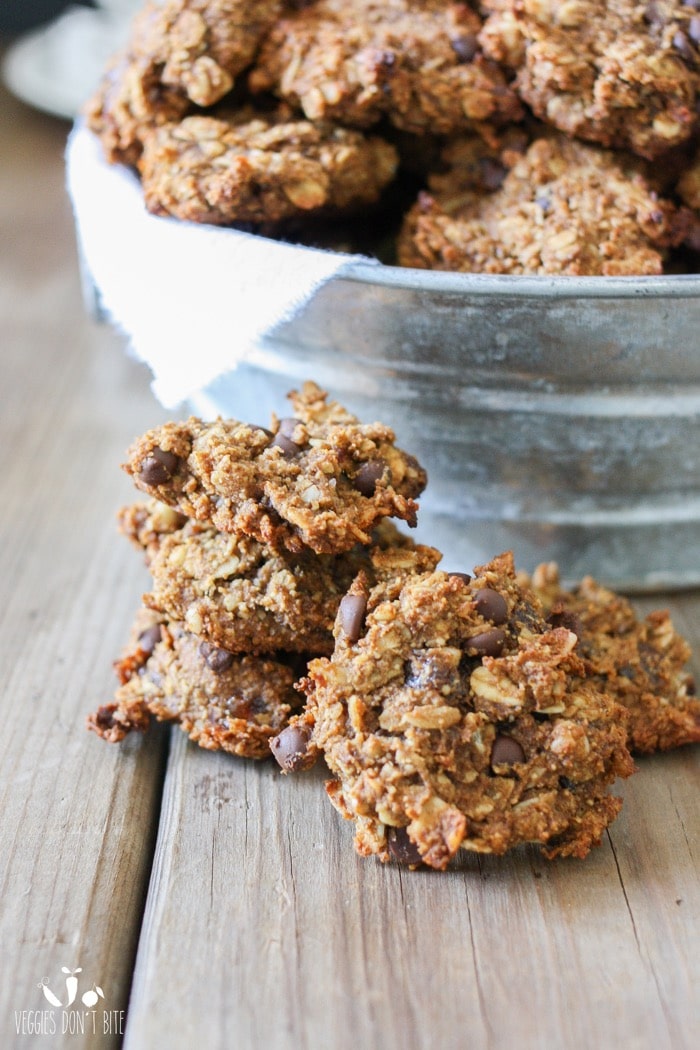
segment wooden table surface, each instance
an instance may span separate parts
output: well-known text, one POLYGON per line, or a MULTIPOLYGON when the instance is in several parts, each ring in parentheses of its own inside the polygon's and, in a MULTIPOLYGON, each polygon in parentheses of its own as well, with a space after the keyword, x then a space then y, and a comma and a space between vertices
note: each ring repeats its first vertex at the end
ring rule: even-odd
MULTIPOLYGON (((0 94, 0 476, 2 480, 0 644, 3 708, 0 748, 1 918, 0 1047, 250 1050, 469 1048, 689 1050, 700 1047, 700 822, 698 818, 700 747, 640 760, 638 774, 618 789, 626 803, 600 848, 584 860, 544 861, 534 847, 500 858, 464 854, 448 873, 410 872, 355 856, 350 831, 324 798, 321 771, 282 781, 272 763, 257 764, 195 749, 180 732, 163 728, 113 747, 84 731, 86 713, 109 699, 115 685, 111 664, 124 642, 147 577, 139 558, 115 532, 114 513, 133 493, 118 465, 131 438, 166 417, 151 395, 147 373, 127 357, 119 334, 90 320, 83 309, 62 156, 68 126, 0 94), (76 1003, 67 1009, 72 971, 79 968, 76 1003), (42 983, 60 1005, 49 1005, 42 983)), ((700 656, 699 592, 639 601, 640 610, 666 604, 700 656)))

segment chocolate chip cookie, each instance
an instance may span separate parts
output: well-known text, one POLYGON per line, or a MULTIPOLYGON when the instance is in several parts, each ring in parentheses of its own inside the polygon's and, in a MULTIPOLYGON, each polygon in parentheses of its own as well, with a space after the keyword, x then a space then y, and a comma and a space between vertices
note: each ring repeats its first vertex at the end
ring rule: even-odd
POLYGON ((662 609, 639 619, 629 601, 605 588, 589 576, 570 592, 562 588, 557 567, 551 563, 537 567, 531 583, 544 605, 550 623, 565 626, 579 637, 578 651, 590 674, 597 679, 601 687, 628 709, 629 747, 640 753, 667 749, 700 741, 700 700, 696 697, 694 680, 686 668, 690 655, 689 645, 675 630, 668 613, 662 609))
POLYGON ((167 121, 175 121, 197 107, 210 107, 230 92, 239 73, 249 65, 263 35, 281 11, 281 0, 166 0, 161 4, 150 2, 135 18, 127 48, 112 60, 95 94, 86 107, 86 118, 89 125, 100 137, 109 160, 132 164, 140 157, 145 132, 167 121))
POLYGON ((478 39, 486 54, 514 72, 516 90, 539 118, 572 135, 618 149, 628 149, 647 158, 654 158, 689 138, 697 125, 700 82, 700 16, 695 0, 652 0, 646 4, 631 0, 568 0, 560 4, 547 0, 482 0, 482 9, 489 15, 478 39))
POLYGON ((306 710, 272 742, 272 749, 284 769, 303 769, 321 752, 335 777, 326 790, 341 814, 355 822, 355 844, 359 852, 444 869, 460 848, 499 854, 526 841, 539 844, 547 856, 585 856, 617 814, 622 801, 607 794, 610 783, 634 771, 626 745, 625 712, 588 677, 573 631, 546 623, 536 595, 517 586, 511 556, 503 554, 470 577, 438 571, 385 581, 371 589, 361 575, 341 603, 336 624, 336 648, 332 657, 313 660, 302 684, 308 699, 306 710))
POLYGON ((373 548, 356 547, 341 555, 319 555, 308 549, 293 553, 285 549, 276 551, 249 537, 220 532, 212 527, 184 518, 156 501, 124 507, 119 516, 121 530, 145 552, 154 587, 143 599, 147 606, 184 625, 186 629, 214 645, 232 652, 260 653, 281 650, 300 653, 326 654, 333 651, 333 626, 339 603, 359 571, 363 570, 373 582, 397 571, 425 571, 436 567, 441 555, 432 548, 416 545, 387 522, 373 536, 373 548))
POLYGON ((486 120, 498 123, 520 118, 521 105, 496 64, 484 58, 476 38, 483 22, 469 6, 444 0, 316 0, 282 16, 266 37, 248 81, 253 92, 271 92, 302 109, 310 120, 327 120, 365 128, 385 117, 404 131, 447 134, 486 120))
POLYGON ((276 549, 301 550, 306 546, 318 553, 340 553, 360 544, 370 544, 372 530, 385 517, 397 517, 414 526, 417 510, 415 498, 425 486, 427 476, 416 460, 396 447, 392 429, 380 423, 362 424, 312 383, 306 383, 301 391, 290 394, 294 416, 273 421, 271 430, 227 419, 206 423, 194 417, 183 423, 168 423, 145 434, 132 445, 125 468, 141 490, 197 520, 210 524, 221 531, 247 535, 276 549))
POLYGON ((239 223, 275 223, 302 215, 340 215, 374 203, 396 174, 398 159, 394 147, 380 138, 326 124, 314 124, 285 115, 251 117, 249 109, 225 118, 210 116, 189 116, 177 123, 166 123, 144 135, 144 149, 138 163, 147 209, 156 214, 220 225, 239 223))
POLYGON ((159 720, 176 722, 201 748, 226 751, 242 757, 257 759, 270 757, 269 741, 283 728, 292 712, 300 707, 300 696, 293 686, 301 666, 284 657, 237 655, 203 641, 178 624, 145 610, 137 618, 131 645, 117 665, 122 684, 111 703, 100 707, 88 718, 88 727, 108 742, 118 742, 133 730, 147 730, 152 715, 159 720))
POLYGON ((420 268, 506 274, 623 275, 661 274, 667 248, 681 243, 687 232, 688 216, 652 189, 636 159, 554 135, 535 140, 509 170, 501 163, 502 183, 494 192, 486 193, 461 175, 470 169, 457 165, 443 179, 442 194, 422 194, 406 218, 400 235, 398 252, 401 265, 420 268))

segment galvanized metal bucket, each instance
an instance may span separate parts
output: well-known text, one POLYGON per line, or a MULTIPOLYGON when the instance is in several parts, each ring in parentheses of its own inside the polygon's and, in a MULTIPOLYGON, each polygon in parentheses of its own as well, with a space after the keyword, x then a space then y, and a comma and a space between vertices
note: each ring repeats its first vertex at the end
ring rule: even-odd
POLYGON ((569 580, 590 573, 623 590, 649 590, 700 584, 700 276, 642 278, 529 278, 436 273, 361 264, 326 284, 293 320, 278 327, 241 367, 212 384, 192 405, 195 412, 265 419, 271 411, 284 411, 284 395, 310 376, 365 420, 379 418, 395 427, 400 445, 417 455, 429 473, 429 485, 421 500, 419 537, 443 549, 449 568, 470 567, 509 547, 525 569, 543 560, 556 560, 569 580))

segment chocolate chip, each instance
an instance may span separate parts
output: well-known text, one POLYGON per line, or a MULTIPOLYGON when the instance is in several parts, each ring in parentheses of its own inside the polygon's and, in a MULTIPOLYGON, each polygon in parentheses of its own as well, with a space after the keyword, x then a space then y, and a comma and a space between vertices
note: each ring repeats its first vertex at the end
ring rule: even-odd
POLYGON ((400 863, 415 865, 422 863, 422 858, 417 846, 411 840, 405 827, 387 827, 387 845, 390 853, 394 859, 400 863))
POLYGON ((694 62, 696 58, 696 54, 687 37, 682 31, 678 31, 673 35, 672 42, 673 46, 683 59, 690 62, 694 62))
POLYGON ((311 728, 303 725, 289 725, 270 741, 270 748, 275 758, 282 769, 286 771, 296 772, 310 767, 316 758, 313 752, 309 753, 308 749, 311 733, 311 728))
POLYGON ((284 434, 278 431, 271 443, 270 447, 279 447, 282 451, 284 459, 291 459, 298 455, 301 451, 301 447, 291 440, 284 434))
POLYGON ((507 169, 495 159, 485 157, 480 160, 479 165, 481 177, 481 182, 486 190, 494 191, 500 188, 507 174, 507 169))
POLYGON ((512 737, 502 734, 498 734, 494 741, 491 754, 491 767, 498 765, 510 765, 525 762, 525 754, 520 744, 512 737))
POLYGON ((502 595, 490 588, 482 588, 475 594, 475 601, 476 609, 482 617, 489 620, 496 625, 504 623, 507 618, 508 612, 508 607, 506 602, 502 595))
POLYGON ((693 677, 690 677, 686 684, 686 691, 688 696, 696 696, 696 683, 693 677))
POLYGON ((387 466, 386 461, 379 459, 364 462, 353 478, 353 485, 363 496, 370 497, 374 495, 377 481, 382 477, 387 466))
POLYGON ((554 610, 547 618, 547 622, 554 628, 564 628, 573 633, 579 638, 582 636, 583 632, 582 622, 577 614, 564 610, 554 610))
POLYGON ((155 447, 149 455, 141 462, 138 475, 141 481, 148 485, 160 485, 170 481, 177 471, 181 459, 173 453, 155 447))
POLYGON ((117 707, 116 703, 99 707, 93 717, 95 725, 101 730, 107 730, 112 728, 116 723, 114 716, 117 707))
POLYGON ((465 647, 470 653, 474 653, 481 656, 498 656, 502 651, 506 638, 505 630, 496 627, 471 637, 466 640, 465 647))
POLYGON ((225 649, 214 646, 207 642, 201 642, 199 648, 199 652, 210 669, 217 674, 221 674, 231 667, 235 659, 234 654, 225 649))
POLYGON ((461 580, 468 584, 472 578, 470 574, 462 572, 449 572, 448 574, 449 578, 456 578, 461 580))
POLYGON ((409 660, 405 662, 404 669, 406 686, 423 689, 428 688, 434 689, 446 696, 459 688, 459 665, 455 666, 453 650, 436 648, 414 650, 409 660))
POLYGON ((647 4, 642 16, 646 23, 653 27, 658 26, 662 26, 666 20, 662 9, 658 3, 652 0, 647 4))
POLYGON ((478 49, 478 42, 475 35, 469 33, 457 34, 450 39, 450 44, 453 50, 460 61, 466 63, 472 61, 477 53, 478 49))
POLYGON ((367 602, 364 596, 356 594, 347 594, 342 598, 339 608, 340 625, 349 642, 353 643, 357 641, 361 635, 367 606, 367 602))
POLYGON ((573 790, 576 786, 574 782, 565 776, 561 775, 558 779, 559 785, 563 790, 573 790))
POLYGON ((296 428, 301 422, 300 420, 294 417, 285 417, 279 421, 278 432, 287 438, 291 439, 296 428))
POLYGON ((264 427, 254 424, 250 423, 246 425, 248 425, 251 430, 258 431, 264 433, 267 437, 271 438, 274 436, 272 431, 264 427))
POLYGON ((138 644, 140 649, 148 655, 152 654, 153 650, 161 638, 161 634, 160 625, 156 624, 147 628, 138 635, 138 644))

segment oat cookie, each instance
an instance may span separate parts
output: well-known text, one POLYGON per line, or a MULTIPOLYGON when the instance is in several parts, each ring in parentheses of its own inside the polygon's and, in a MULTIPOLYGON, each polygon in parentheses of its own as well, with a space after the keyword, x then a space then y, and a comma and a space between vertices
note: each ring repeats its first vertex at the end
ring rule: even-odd
POLYGON ((615 154, 556 135, 536 140, 504 176, 500 189, 490 193, 476 191, 467 183, 461 192, 459 167, 446 180, 443 195, 422 194, 407 216, 399 240, 400 265, 432 269, 515 274, 625 275, 661 273, 666 249, 683 241, 688 217, 649 186, 634 158, 615 154))
POLYGON ((438 159, 427 176, 426 181, 429 192, 440 200, 447 212, 454 213, 463 201, 470 202, 475 194, 486 194, 500 189, 507 174, 516 163, 520 161, 534 137, 529 128, 524 125, 510 125, 501 129, 482 127, 481 132, 451 137, 443 142, 438 159))
POLYGON ((628 600, 587 577, 572 591, 562 589, 557 566, 551 563, 537 567, 530 582, 543 603, 551 623, 565 625, 579 635, 578 652, 602 688, 628 709, 629 747, 638 752, 662 750, 700 741, 700 700, 696 697, 694 680, 685 667, 691 655, 687 642, 675 631, 668 612, 660 610, 638 619, 628 600))
POLYGON ((153 213, 220 225, 247 222, 277 222, 308 214, 340 214, 375 203, 383 190, 396 174, 398 159, 394 148, 377 136, 365 136, 360 132, 289 117, 259 116, 252 118, 246 109, 225 119, 211 116, 190 116, 177 123, 167 123, 146 134, 139 164, 146 206, 153 213))
POLYGON ((477 14, 464 3, 430 0, 318 0, 282 17, 265 39, 248 83, 253 92, 270 91, 301 108, 310 120, 329 120, 352 126, 367 127, 385 116, 396 126, 407 131, 446 134, 486 120, 501 122, 520 118, 521 106, 497 65, 483 57, 475 37, 483 24, 477 14))
POLYGON ((615 778, 634 771, 626 745, 624 710, 587 678, 573 632, 546 624, 537 598, 517 585, 510 555, 503 555, 476 571, 475 579, 439 571, 385 581, 372 590, 360 576, 341 604, 336 625, 336 648, 332 657, 313 660, 303 684, 308 700, 306 711, 273 741, 272 749, 284 769, 302 769, 321 751, 335 778, 326 789, 342 815, 355 821, 355 844, 359 852, 444 868, 460 848, 499 854, 524 842, 539 843, 548 857, 563 855, 585 856, 620 809, 621 801, 606 793, 615 778))
POLYGON ((237 656, 225 650, 208 644, 185 630, 183 626, 146 611, 137 618, 131 645, 116 667, 122 682, 112 703, 100 707, 88 719, 88 727, 110 742, 118 742, 133 730, 147 730, 152 715, 160 721, 174 721, 201 747, 213 750, 223 750, 242 757, 261 759, 270 756, 269 742, 285 725, 290 715, 301 703, 293 684, 301 667, 283 657, 237 656))
POLYGON ((139 158, 145 131, 168 121, 177 120, 193 108, 211 106, 230 92, 239 73, 249 65, 263 35, 272 24, 282 8, 281 0, 167 0, 162 4, 151 2, 135 17, 126 49, 113 59, 86 110, 87 123, 100 136, 109 160, 133 163, 139 158))
POLYGON ((489 15, 478 39, 487 55, 516 72, 515 86, 537 116, 568 134, 654 158, 689 138, 698 120, 697 102, 700 85, 700 17, 695 0, 654 0, 645 4, 632 0, 567 0, 564 4, 550 0, 482 0, 481 7, 489 15))
POLYGON ((387 522, 373 537, 376 545, 371 550, 360 546, 339 555, 319 555, 308 549, 293 553, 284 549, 276 551, 249 537, 223 533, 205 524, 182 518, 169 508, 155 502, 124 507, 119 516, 121 531, 145 551, 154 586, 143 599, 146 605, 172 620, 181 621, 188 631, 232 652, 259 653, 281 650, 318 655, 333 652, 333 626, 339 603, 359 571, 364 570, 372 582, 396 571, 424 571, 436 567, 441 555, 432 548, 416 545, 387 522))
POLYGON ((415 525, 417 506, 415 498, 425 486, 427 476, 415 459, 396 448, 392 429, 380 423, 362 424, 311 383, 290 395, 294 416, 272 422, 272 431, 227 419, 207 424, 194 417, 183 423, 169 423, 150 431, 132 445, 125 468, 140 489, 193 518, 213 525, 221 531, 248 535, 273 547, 297 551, 306 546, 319 553, 342 553, 359 543, 370 544, 372 530, 385 517, 396 517, 415 525))

